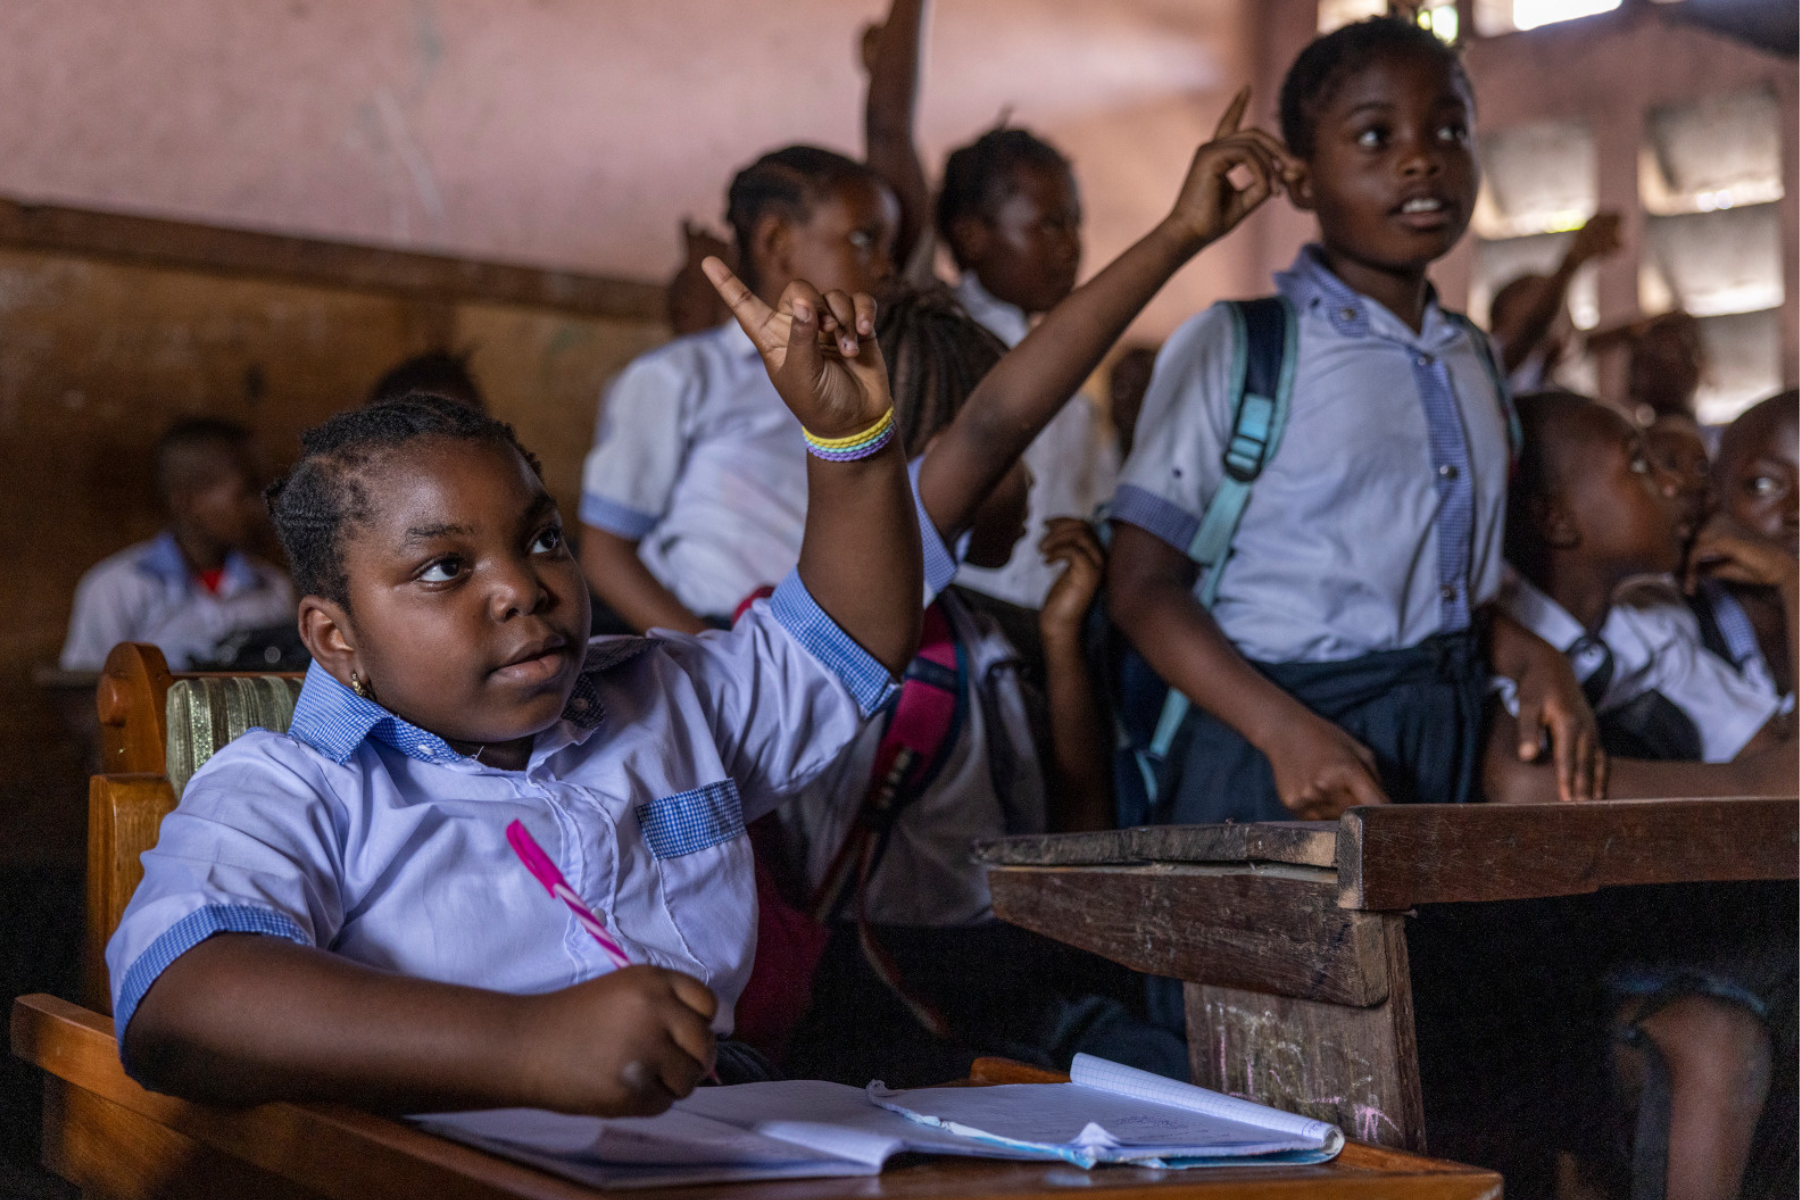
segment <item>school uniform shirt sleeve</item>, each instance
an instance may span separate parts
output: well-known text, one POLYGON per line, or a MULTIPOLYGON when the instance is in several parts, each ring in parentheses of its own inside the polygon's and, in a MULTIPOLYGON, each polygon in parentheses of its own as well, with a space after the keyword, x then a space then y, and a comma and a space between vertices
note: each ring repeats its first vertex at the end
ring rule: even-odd
POLYGON ((1233 343, 1230 310, 1216 305, 1186 322, 1169 340, 1158 355, 1143 406, 1131 455, 1122 470, 1110 513, 1111 518, 1141 527, 1185 554, 1221 477, 1221 452, 1229 433, 1233 343))
POLYGON ((810 782, 833 763, 870 716, 889 702, 899 689, 886 667, 860 646, 819 607, 794 570, 769 598, 757 601, 730 631, 692 635, 658 631, 664 649, 693 680, 725 768, 739 786, 745 822, 754 821, 810 782))
MULTIPOLYGON (((1703 762, 1716 763, 1730 762, 1780 710, 1780 701, 1704 647, 1696 620, 1684 606, 1666 604, 1647 607, 1618 606, 1609 616, 1607 634, 1610 642, 1634 638, 1647 649, 1645 673, 1636 690, 1658 692, 1693 722, 1700 736, 1703 762)), ((1602 699, 1603 710, 1612 696, 1602 699)))
POLYGON ((106 950, 117 1033, 122 1045, 135 1009, 163 970, 194 946, 218 933, 251 933, 282 937, 301 945, 329 947, 342 925, 340 828, 344 818, 310 760, 317 759, 291 738, 255 729, 219 751, 188 783, 178 808, 163 821, 156 847, 143 855, 144 876, 106 950))
POLYGON ((682 352, 692 348, 677 344, 633 361, 608 389, 599 414, 595 443, 584 461, 580 522, 635 542, 648 534, 667 512, 687 454, 693 372, 682 370, 682 352))

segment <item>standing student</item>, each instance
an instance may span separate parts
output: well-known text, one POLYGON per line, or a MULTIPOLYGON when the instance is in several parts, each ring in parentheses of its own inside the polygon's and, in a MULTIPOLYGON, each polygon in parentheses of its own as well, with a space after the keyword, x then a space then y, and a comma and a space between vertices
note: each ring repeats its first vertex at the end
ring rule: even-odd
POLYGON ((914 448, 929 590, 925 642, 895 709, 867 728, 842 759, 781 810, 797 844, 810 905, 832 928, 807 1015, 786 1062, 791 1071, 853 1081, 924 1082, 961 1075, 977 1053, 1001 1053, 1061 1069, 1081 1049, 1185 1078, 1186 1056, 1181 1038, 1134 1015, 1120 997, 1137 989, 1101 964, 994 920, 983 869, 970 861, 971 842, 1007 834, 1104 827, 1110 821, 1109 734, 1083 654, 1083 625, 1102 573, 1104 554, 1085 521, 1059 520, 1038 548, 1047 559, 1065 565, 1038 617, 1047 667, 1041 696, 1024 681, 1017 652, 993 620, 943 587, 958 562, 1001 563, 1017 552, 1033 481, 1019 457, 1169 276, 1281 187, 1290 164, 1270 134, 1237 128, 1248 102, 1247 90, 1227 109, 1214 140, 1199 149, 1170 216, 1094 279, 1070 295, 1010 354, 940 287, 906 293, 884 308, 878 326, 905 440, 914 448), (1228 181, 1234 167, 1250 174, 1243 191, 1228 181), (892 774, 901 752, 916 756, 892 774))
MULTIPOLYGON (((603 403, 595 441, 584 466, 580 551, 583 570, 597 598, 637 631, 657 627, 689 632, 723 624, 751 591, 782 579, 797 559, 807 512, 806 459, 794 420, 771 385, 753 343, 734 322, 676 340, 637 359, 613 383, 603 403)), ((772 304, 794 280, 804 277, 822 291, 869 292, 889 279, 897 210, 893 193, 871 168, 829 150, 793 145, 764 156, 737 174, 729 190, 728 217, 736 237, 741 278, 765 304, 772 304)))
POLYGON ((1292 335, 1291 402, 1284 433, 1253 481, 1218 579, 1205 578, 1188 553, 1227 472, 1221 456, 1254 431, 1233 425, 1235 315, 1223 305, 1196 316, 1173 335, 1160 354, 1114 508, 1109 584, 1112 617, 1159 676, 1193 703, 1161 762, 1153 821, 1197 822, 1333 816, 1354 803, 1476 800, 1489 670, 1517 680, 1527 711, 1521 755, 1537 756, 1541 726, 1549 726, 1565 792, 1592 795, 1597 769, 1592 720, 1563 658, 1491 608, 1501 579, 1501 532, 1509 459, 1507 401, 1481 335, 1440 308, 1426 271, 1465 231, 1477 194, 1472 90, 1456 53, 1420 27, 1385 17, 1347 26, 1311 43, 1283 83, 1280 118, 1288 149, 1302 166, 1288 194, 1318 219, 1320 237, 1277 279, 1292 335))
POLYGON ((263 528, 250 431, 234 423, 211 418, 189 418, 176 422, 160 438, 153 453, 157 496, 168 516, 168 526, 154 539, 128 547, 91 568, 80 581, 60 662, 64 670, 98 670, 115 644, 127 641, 153 642, 164 652, 172 669, 182 670, 220 658, 233 636, 292 622, 296 600, 287 574, 250 553, 257 532, 263 528))
POLYGON ((1620 247, 1620 216, 1613 212, 1601 212, 1589 220, 1573 236, 1564 257, 1550 275, 1527 274, 1510 281, 1496 292, 1490 305, 1490 335, 1513 389, 1520 393, 1553 387, 1572 328, 1568 319, 1567 295, 1577 273, 1588 263, 1615 253, 1620 247))
MULTIPOLYGON (((937 235, 950 250, 959 272, 957 293, 967 311, 1011 348, 1025 338, 1033 320, 1063 300, 1074 286, 1082 255, 1080 195, 1068 160, 1053 146, 1024 129, 1002 126, 950 154, 936 206, 937 235)), ((1036 609, 1042 602, 1055 576, 1034 552, 1052 516, 1089 517, 1112 493, 1118 473, 1117 438, 1092 400, 1078 393, 1027 449, 1024 462, 1036 480, 1025 537, 1006 565, 996 569, 965 569, 958 578, 967 586, 1018 605, 1036 609)))
POLYGON ((536 464, 506 426, 457 404, 400 401, 341 414, 307 436, 302 458, 270 502, 304 594, 299 624, 314 658, 287 735, 254 730, 220 750, 187 784, 107 951, 121 1052, 134 1075, 156 1089, 221 1104, 320 1099, 400 1112, 520 1106, 605 1115, 657 1113, 710 1069, 754 952, 756 907, 746 823, 826 767, 888 696, 917 645, 921 575, 918 520, 873 333, 873 300, 791 283, 775 313, 715 265, 727 299, 801 428, 813 497, 798 566, 730 632, 588 641, 588 593, 536 464), (530 835, 632 965, 623 967, 513 855, 514 823, 530 835))

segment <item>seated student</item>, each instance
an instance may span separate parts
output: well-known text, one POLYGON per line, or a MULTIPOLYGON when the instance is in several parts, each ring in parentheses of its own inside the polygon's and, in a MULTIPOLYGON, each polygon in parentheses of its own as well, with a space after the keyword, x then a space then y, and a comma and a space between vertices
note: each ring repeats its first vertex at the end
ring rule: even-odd
POLYGON ((856 1082, 929 1083, 965 1073, 973 1056, 985 1050, 1064 1069, 1080 1048, 1185 1079, 1186 1055, 1181 1038, 1132 1016, 1116 996, 1135 989, 1127 975, 994 920, 984 871, 969 861, 972 841, 1015 833, 1105 827, 1110 819, 1109 738, 1083 657, 1081 629, 1102 572, 1104 554, 1084 521, 1057 521, 1039 550, 1066 566, 1038 617, 1046 653, 1046 706, 1022 680, 1018 655, 992 619, 941 588, 956 557, 973 562, 1004 562, 1020 538, 1031 480, 1019 456, 1172 273, 1281 187, 1284 158, 1271 135, 1237 127, 1248 101, 1247 90, 1228 108, 1214 140, 1199 150, 1171 216, 1098 276, 1068 297, 1010 354, 940 287, 908 293, 883 307, 877 332, 891 367, 898 419, 909 445, 923 452, 916 467, 934 601, 927 610, 925 646, 894 714, 870 726, 841 760, 780 811, 798 844, 811 909, 835 928, 817 975, 811 1008, 784 1063, 791 1072, 856 1082), (913 698, 940 688, 935 727, 913 698), (1252 178, 1241 192, 1227 178, 1241 165, 1252 178), (911 755, 896 778, 889 764, 911 755))
MULTIPOLYGON (((610 387, 584 468, 580 552, 581 565, 596 598, 636 630, 658 627, 688 632, 724 625, 746 595, 787 575, 798 555, 808 506, 806 456, 794 420, 771 385, 751 341, 734 322, 678 339, 633 361, 610 387)), ((793 145, 764 156, 737 174, 730 188, 728 218, 736 234, 741 277, 765 303, 772 304, 793 280, 804 277, 822 291, 869 292, 889 278, 896 211, 892 192, 871 168, 828 150, 793 145)))
POLYGON ((250 431, 234 423, 211 418, 178 420, 160 437, 154 452, 155 483, 170 524, 155 539, 126 548, 90 569, 79 583, 60 664, 64 670, 98 670, 115 644, 131 640, 157 644, 175 671, 214 661, 234 636, 293 620, 295 597, 286 573, 248 553, 262 521, 250 431))
POLYGON ((1691 596, 1706 644, 1759 686, 1782 699, 1785 710, 1792 711, 1794 688, 1792 617, 1797 608, 1792 578, 1800 548, 1800 468, 1796 464, 1800 394, 1790 390, 1759 403, 1739 416, 1723 433, 1715 469, 1721 518, 1703 531, 1693 565, 1698 584, 1691 596), (1736 553, 1716 543, 1730 542, 1736 553))
MULTIPOLYGON (((1022 128, 996 128, 948 156, 936 208, 936 228, 960 270, 957 293, 968 313, 1010 347, 1018 344, 1030 329, 1032 318, 1055 307, 1073 288, 1081 258, 1081 202, 1069 162, 1057 149, 1022 128)), ((1076 395, 1025 452, 1025 463, 1035 479, 1025 536, 1004 567, 964 569, 958 581, 971 588, 1028 609, 1041 606, 1055 576, 1035 551, 1052 516, 1091 517, 1098 505, 1111 497, 1118 475, 1117 439, 1096 405, 1085 395, 1076 395)))
POLYGON ((1680 519, 1690 533, 1697 533, 1711 515, 1715 502, 1706 442, 1696 421, 1685 413, 1658 416, 1644 431, 1644 447, 1649 460, 1675 487, 1680 519))
MULTIPOLYGON (((254 730, 222 749, 189 782, 107 951, 122 1054, 135 1076, 155 1088, 215 1103, 324 1099, 401 1112, 521 1105, 604 1115, 656 1113, 711 1069, 753 954, 756 909, 745 823, 826 767, 887 697, 918 644, 919 528, 900 445, 876 437, 853 462, 808 458, 812 504, 800 565, 731 632, 588 641, 588 595, 534 461, 503 424, 456 405, 402 402, 343 412, 306 436, 304 456, 269 501, 304 592, 299 623, 315 658, 287 735, 254 730), (633 965, 615 963, 508 848, 512 822, 525 828, 633 965)), ((739 288, 732 305, 808 439, 852 437, 891 412, 870 301, 792 283, 777 314, 739 288)), ((755 1075, 755 1062, 721 1060, 726 1079, 755 1075)))
POLYGON ((1518 752, 1539 754, 1539 722, 1551 725, 1560 781, 1571 796, 1593 794, 1596 770, 1591 719, 1566 663, 1556 651, 1490 608, 1500 586, 1502 521, 1509 454, 1507 401, 1480 333, 1439 307, 1426 270, 1461 238, 1477 198, 1472 89, 1455 52, 1425 30, 1395 18, 1348 25, 1311 43, 1287 74, 1279 109, 1288 150, 1299 164, 1288 195, 1317 216, 1321 236, 1277 282, 1292 319, 1291 408, 1284 434, 1252 484, 1225 561, 1204 577, 1189 551, 1227 475, 1221 458, 1248 439, 1234 434, 1236 311, 1219 305, 1184 324, 1161 351, 1112 515, 1114 534, 1108 579, 1112 617, 1159 677, 1193 703, 1159 761, 1146 754, 1157 784, 1150 820, 1175 823, 1332 817, 1350 805, 1397 801, 1459 802, 1477 799, 1489 668, 1520 682, 1531 727, 1518 752))
MULTIPOLYGON (((1683 542, 1677 484, 1649 464, 1640 432, 1614 411, 1579 395, 1547 393, 1520 398, 1526 444, 1509 502, 1508 556, 1522 576, 1504 601, 1514 616, 1568 652, 1595 706, 1609 751, 1610 793, 1627 797, 1791 795, 1800 766, 1791 728, 1771 690, 1758 687, 1703 647, 1698 625, 1678 596, 1656 600, 1636 589, 1634 605, 1613 600, 1625 579, 1675 569, 1683 542)), ((1591 949, 1571 956, 1605 977, 1606 1010, 1590 1031, 1596 1045, 1617 1042, 1609 1070, 1622 1071, 1649 1100, 1627 1104, 1622 1119, 1634 1122, 1638 1169, 1666 1171, 1668 1195, 1735 1197, 1750 1160, 1775 1046, 1792 1040, 1780 1014, 1792 1012, 1794 892, 1788 884, 1772 888, 1627 889, 1602 896, 1580 910, 1583 929, 1550 931, 1555 938, 1587 937, 1591 949)), ((1555 791, 1544 769, 1513 761, 1508 717, 1496 721, 1486 784, 1490 800, 1550 801, 1555 791)), ((1696 543, 1694 567, 1750 578, 1769 571, 1767 548, 1715 532, 1696 543)), ((1575 1137, 1588 1169, 1603 1176, 1627 1171, 1631 1159, 1601 1138, 1575 1137)), ((1782 596, 1792 613, 1798 568, 1792 550, 1778 549, 1782 596)), ((1578 1091, 1579 1064, 1564 1062, 1557 1085, 1578 1091)), ((1601 1112, 1588 1112, 1571 1132, 1604 1128, 1601 1112)), ((1564 1018, 1580 1030, 1590 1016, 1577 1009, 1564 1018)))
POLYGON ((398 364, 383 375, 373 386, 365 403, 374 405, 420 393, 433 395, 461 403, 479 412, 487 412, 485 398, 469 367, 469 355, 440 350, 417 355, 398 364))
POLYGON ((1562 260, 1551 275, 1524 274, 1496 291, 1490 305, 1490 336, 1514 391, 1523 392, 1552 387, 1571 331, 1567 315, 1567 295, 1577 273, 1587 264, 1619 250, 1620 214, 1604 211, 1595 215, 1574 235, 1562 260))

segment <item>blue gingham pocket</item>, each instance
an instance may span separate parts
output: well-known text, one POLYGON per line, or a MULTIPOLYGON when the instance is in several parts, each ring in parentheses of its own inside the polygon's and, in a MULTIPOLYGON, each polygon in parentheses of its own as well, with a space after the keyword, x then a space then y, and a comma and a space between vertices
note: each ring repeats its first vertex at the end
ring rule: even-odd
POLYGON ((634 811, 647 844, 658 859, 671 859, 694 853, 734 839, 745 833, 740 794, 734 781, 725 779, 700 788, 664 797, 635 807, 634 811))

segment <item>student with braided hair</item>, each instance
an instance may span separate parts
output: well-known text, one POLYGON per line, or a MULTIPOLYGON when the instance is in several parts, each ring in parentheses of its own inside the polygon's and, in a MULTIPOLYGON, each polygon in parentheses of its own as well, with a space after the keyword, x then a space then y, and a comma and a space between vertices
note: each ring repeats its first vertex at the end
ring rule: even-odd
POLYGON ((767 1075, 751 1054, 722 1052, 755 943, 756 905, 746 824, 827 767, 885 701, 917 644, 921 536, 873 326, 874 300, 791 282, 774 312, 714 261, 714 277, 793 419, 813 497, 798 566, 729 632, 589 640, 589 595, 535 461, 504 424, 444 398, 407 398, 345 412, 305 436, 303 457, 268 500, 302 593, 298 628, 314 659, 285 735, 256 729, 223 748, 186 784, 107 951, 121 1052, 134 1076, 156 1089, 216 1104, 315 1099, 406 1112, 522 1106, 607 1116, 659 1113, 715 1068, 728 1083, 767 1075), (577 918, 558 895, 591 909, 577 918))
MULTIPOLYGON (((602 404, 595 442, 584 465, 580 549, 583 571, 597 599, 637 632, 658 627, 690 632, 725 624, 743 597, 784 577, 798 557, 807 508, 805 456, 793 418, 771 386, 751 341, 733 321, 678 339, 634 360, 612 385, 602 404)), ((805 279, 822 291, 871 292, 890 278, 898 208, 892 190, 872 168, 829 150, 795 145, 766 154, 737 174, 727 204, 743 281, 764 304, 773 304, 795 279, 805 279)))

